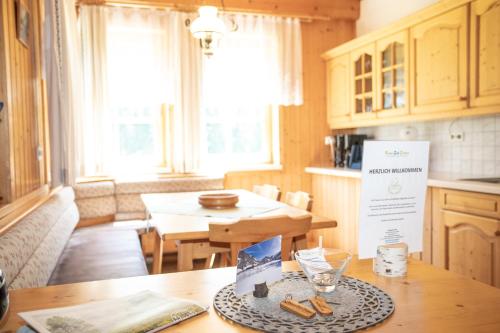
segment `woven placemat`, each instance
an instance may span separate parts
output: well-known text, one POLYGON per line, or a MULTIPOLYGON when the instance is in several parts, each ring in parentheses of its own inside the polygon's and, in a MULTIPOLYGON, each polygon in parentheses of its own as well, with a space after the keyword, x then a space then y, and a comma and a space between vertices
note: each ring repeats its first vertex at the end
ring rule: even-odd
POLYGON ((285 272, 282 280, 270 286, 268 298, 255 298, 251 293, 238 299, 234 293, 235 283, 227 285, 218 292, 214 299, 214 309, 223 317, 239 324, 255 329, 267 332, 351 332, 369 327, 381 322, 390 316, 394 310, 394 303, 389 295, 380 289, 370 284, 351 277, 343 276, 334 292, 321 294, 330 304, 334 310, 334 315, 325 317, 318 315, 311 319, 303 319, 280 309, 279 303, 289 294, 296 300, 310 306, 306 300, 315 294, 314 289, 302 272, 285 272))

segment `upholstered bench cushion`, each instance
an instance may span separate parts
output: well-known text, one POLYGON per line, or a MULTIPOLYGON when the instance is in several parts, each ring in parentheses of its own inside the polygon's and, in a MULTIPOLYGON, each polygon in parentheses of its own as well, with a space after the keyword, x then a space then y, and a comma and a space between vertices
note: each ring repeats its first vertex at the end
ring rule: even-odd
POLYGON ((66 246, 50 279, 48 284, 52 285, 109 279, 148 275, 148 273, 139 240, 138 234, 135 230, 95 227, 76 229, 66 246))
POLYGON ((78 208, 81 219, 89 219, 99 217, 115 215, 116 211, 116 200, 114 196, 105 196, 101 197, 78 199, 75 201, 78 208))
POLYGON ((116 209, 115 186, 113 181, 94 181, 96 182, 79 183, 74 186, 75 196, 76 200, 75 201, 79 211, 81 220, 93 219, 112 216, 116 213, 116 209))
POLYGON ((76 200, 80 199, 100 197, 110 196, 114 196, 115 190, 114 181, 99 181, 97 182, 79 183, 74 186, 75 196, 76 200))
POLYGON ((117 207, 117 211, 121 213, 144 212, 145 212, 146 208, 142 199, 141 198, 141 194, 121 194, 116 196, 117 207))
POLYGON ((43 204, 30 213, 4 234, 0 238, 0 268, 4 271, 10 289, 41 287, 46 285, 61 253, 79 219, 78 211, 74 202, 74 194, 72 188, 66 187, 53 195, 43 204))

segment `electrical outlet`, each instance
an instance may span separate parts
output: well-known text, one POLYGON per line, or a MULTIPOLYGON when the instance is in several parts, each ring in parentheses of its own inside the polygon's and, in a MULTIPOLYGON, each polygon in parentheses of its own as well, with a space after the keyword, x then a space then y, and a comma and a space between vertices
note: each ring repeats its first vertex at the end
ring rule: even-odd
POLYGON ((324 144, 327 145, 333 145, 334 143, 334 137, 332 136, 325 136, 324 139, 324 144))
POLYGON ((465 139, 465 132, 451 132, 449 135, 450 141, 455 142, 463 142, 465 139))

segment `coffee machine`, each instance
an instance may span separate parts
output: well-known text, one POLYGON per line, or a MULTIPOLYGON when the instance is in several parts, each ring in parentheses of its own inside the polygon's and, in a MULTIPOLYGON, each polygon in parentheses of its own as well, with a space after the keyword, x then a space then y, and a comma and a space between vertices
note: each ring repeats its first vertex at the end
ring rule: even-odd
POLYGON ((333 159, 336 167, 345 167, 353 169, 361 169, 362 162, 363 148, 363 142, 367 139, 367 135, 349 134, 343 134, 335 136, 335 146, 333 159))

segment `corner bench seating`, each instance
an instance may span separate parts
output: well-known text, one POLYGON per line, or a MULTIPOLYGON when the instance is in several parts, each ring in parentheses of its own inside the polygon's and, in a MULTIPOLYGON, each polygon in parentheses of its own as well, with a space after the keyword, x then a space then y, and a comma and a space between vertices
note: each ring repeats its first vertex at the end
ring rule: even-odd
MULTIPOLYGON (((181 177, 154 177, 130 180, 112 179, 83 182, 75 186, 76 203, 80 214, 80 221, 79 226, 90 226, 106 222, 115 221, 116 225, 129 220, 143 220, 147 218, 146 210, 140 194, 151 193, 188 192, 210 190, 219 190, 224 188, 224 177, 189 175, 181 177)), ((141 234, 142 249, 145 254, 152 254, 154 249, 154 233, 141 234)), ((177 247, 174 241, 166 241, 163 248, 164 253, 177 253, 177 247)))
POLYGON ((115 228, 111 225, 75 229, 79 219, 79 214, 74 201, 74 193, 72 187, 66 187, 49 197, 47 201, 23 218, 15 225, 0 237, 0 267, 5 272, 9 289, 40 287, 47 285, 88 281, 144 275, 148 275, 137 232, 134 228, 115 228))
POLYGON ((75 186, 76 203, 80 214, 80 218, 82 222, 99 221, 113 220, 115 221, 141 219, 146 219, 146 208, 140 196, 141 194, 150 193, 187 192, 209 190, 219 190, 224 188, 223 177, 189 176, 183 177, 159 178, 153 178, 138 180, 109 180, 81 183, 75 186))
POLYGON ((209 190, 223 188, 223 178, 190 177, 166 179, 160 181, 128 182, 96 182, 76 185, 74 190, 70 187, 66 187, 51 196, 48 200, 24 217, 0 237, 0 269, 5 273, 9 289, 40 287, 50 285, 146 275, 148 274, 138 235, 145 232, 147 222, 143 220, 123 221, 112 221, 99 225, 77 228, 77 224, 83 220, 100 216, 114 215, 123 212, 121 218, 141 215, 145 218, 146 214, 137 210, 142 208, 141 193, 209 190), (127 199, 118 197, 126 194, 127 199), (124 203, 128 200, 133 207, 124 203), (122 205, 117 204, 121 199, 122 205))

